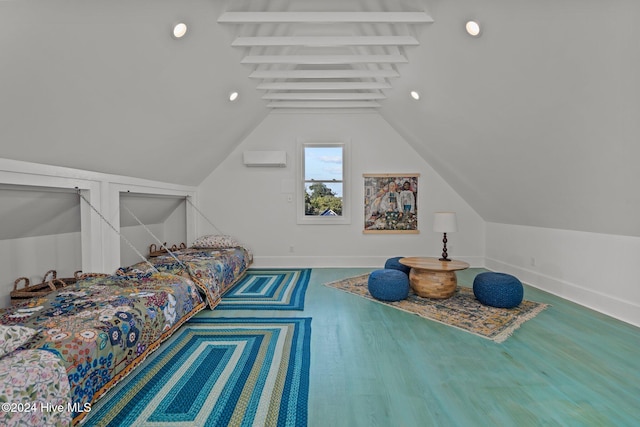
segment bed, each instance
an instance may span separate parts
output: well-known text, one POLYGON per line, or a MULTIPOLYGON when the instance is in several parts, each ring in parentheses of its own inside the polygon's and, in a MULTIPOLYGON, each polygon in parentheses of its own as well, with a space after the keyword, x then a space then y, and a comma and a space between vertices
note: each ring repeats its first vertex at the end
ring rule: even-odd
POLYGON ((252 251, 234 240, 205 240, 201 238, 195 242, 192 247, 172 252, 173 256, 167 254, 151 258, 148 262, 144 261, 125 268, 121 268, 116 274, 149 273, 152 269, 151 264, 159 271, 187 277, 194 281, 204 296, 209 308, 214 309, 218 304, 224 294, 243 277, 253 260, 252 251))
POLYGON ((0 413, 0 425, 7 427, 16 427, 25 425, 42 427, 70 425, 72 421, 72 412, 69 407, 70 397, 70 387, 65 368, 61 360, 51 352, 43 350, 21 350, 12 352, 0 359, 0 381, 3 391, 1 399, 3 407, 0 413), (62 407, 64 410, 55 410, 62 407))
MULTIPOLYGON (((35 332, 17 350, 42 350, 54 355, 60 360, 66 372, 70 391, 67 399, 74 424, 83 418, 87 407, 136 367, 183 323, 206 306, 194 282, 187 278, 166 273, 153 272, 148 274, 113 275, 86 279, 43 297, 34 299, 0 311, 0 322, 5 327, 21 327, 35 332)), ((0 391, 0 401, 12 399, 6 388, 0 391)), ((17 417, 26 415, 22 414, 13 414, 17 417)))
POLYGON ((0 380, 0 403, 23 404, 36 401, 34 395, 44 402, 66 402, 64 410, 54 414, 41 410, 4 412, 2 425, 66 425, 65 415, 75 424, 82 420, 91 405, 137 366, 183 323, 207 306, 212 309, 218 304, 223 294, 241 279, 252 261, 252 252, 227 236, 203 236, 190 248, 182 249, 174 254, 157 257, 145 262, 118 269, 114 275, 90 275, 71 285, 42 297, 38 297, 0 311, 0 380), (18 392, 22 384, 20 377, 40 387, 23 396, 18 392), (23 371, 29 373, 16 378, 15 373, 23 371), (66 377, 55 373, 66 372, 66 377))
POLYGON ((82 420, 93 403, 136 367, 183 323, 206 307, 215 308, 224 293, 241 279, 253 260, 251 251, 229 236, 202 236, 191 247, 130 266, 119 268, 114 275, 88 275, 75 283, 42 297, 34 298, 0 311, 0 380, 0 403, 24 404, 38 399, 49 402, 67 402, 62 413, 53 414, 48 411, 16 411, 3 413, 2 425, 65 425, 65 414, 75 425, 82 420), (19 393, 22 377, 39 386, 26 396, 19 393), (14 375, 21 370, 29 373, 18 378, 14 375), (66 377, 53 373, 66 371, 66 377))

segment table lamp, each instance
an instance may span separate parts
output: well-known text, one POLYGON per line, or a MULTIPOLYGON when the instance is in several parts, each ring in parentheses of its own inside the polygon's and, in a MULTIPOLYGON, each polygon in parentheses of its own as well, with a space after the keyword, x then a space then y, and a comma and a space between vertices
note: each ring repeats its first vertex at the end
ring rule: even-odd
POLYGON ((443 232, 443 248, 442 257, 438 259, 441 261, 452 261, 448 257, 446 244, 447 242, 447 233, 453 232, 457 232, 457 223, 456 216, 455 212, 435 212, 434 219, 433 232, 443 232))

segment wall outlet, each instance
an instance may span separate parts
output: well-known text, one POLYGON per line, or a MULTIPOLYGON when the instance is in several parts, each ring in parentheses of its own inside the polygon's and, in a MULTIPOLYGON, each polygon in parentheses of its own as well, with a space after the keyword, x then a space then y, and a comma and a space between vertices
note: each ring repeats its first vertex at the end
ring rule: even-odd
POLYGON ((292 253, 293 253, 295 249, 294 246, 295 245, 290 245, 289 248, 289 252, 292 253))
POLYGON ((536 259, 535 257, 531 257, 530 260, 530 265, 533 267, 537 266, 536 265, 536 259))

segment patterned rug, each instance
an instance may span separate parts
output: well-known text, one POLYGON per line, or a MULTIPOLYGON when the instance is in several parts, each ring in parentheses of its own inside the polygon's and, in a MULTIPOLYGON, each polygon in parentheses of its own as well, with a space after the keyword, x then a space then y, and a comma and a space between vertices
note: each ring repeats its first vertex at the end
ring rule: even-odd
POLYGON ((509 309, 497 308, 486 306, 476 300, 471 288, 458 286, 455 295, 448 299, 433 299, 420 297, 410 292, 408 299, 395 302, 387 302, 378 300, 372 297, 368 290, 368 274, 354 277, 326 284, 326 286, 332 287, 432 320, 452 326, 499 343, 504 341, 527 320, 531 319, 547 307, 547 304, 538 303, 525 300, 517 307, 509 309))
POLYGON ((312 269, 250 269, 242 280, 224 295, 216 310, 233 309, 264 310, 303 310, 305 295, 312 269))
POLYGON ((187 322, 172 338, 129 376, 94 405, 84 426, 135 426, 146 425, 185 426, 281 426, 294 427, 307 425, 310 348, 311 318, 196 318, 187 322))

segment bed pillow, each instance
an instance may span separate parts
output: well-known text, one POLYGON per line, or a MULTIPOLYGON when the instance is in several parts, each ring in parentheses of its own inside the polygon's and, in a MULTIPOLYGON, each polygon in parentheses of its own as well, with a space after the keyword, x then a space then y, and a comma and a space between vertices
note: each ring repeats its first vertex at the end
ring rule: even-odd
POLYGON ((37 331, 33 329, 16 325, 10 326, 4 325, 0 325, 0 357, 1 357, 12 352, 27 342, 37 331))
POLYGON ((209 248, 218 249, 240 247, 243 245, 239 241, 232 237, 228 235, 206 235, 201 237, 200 237, 193 243, 192 248, 200 249, 209 248))

